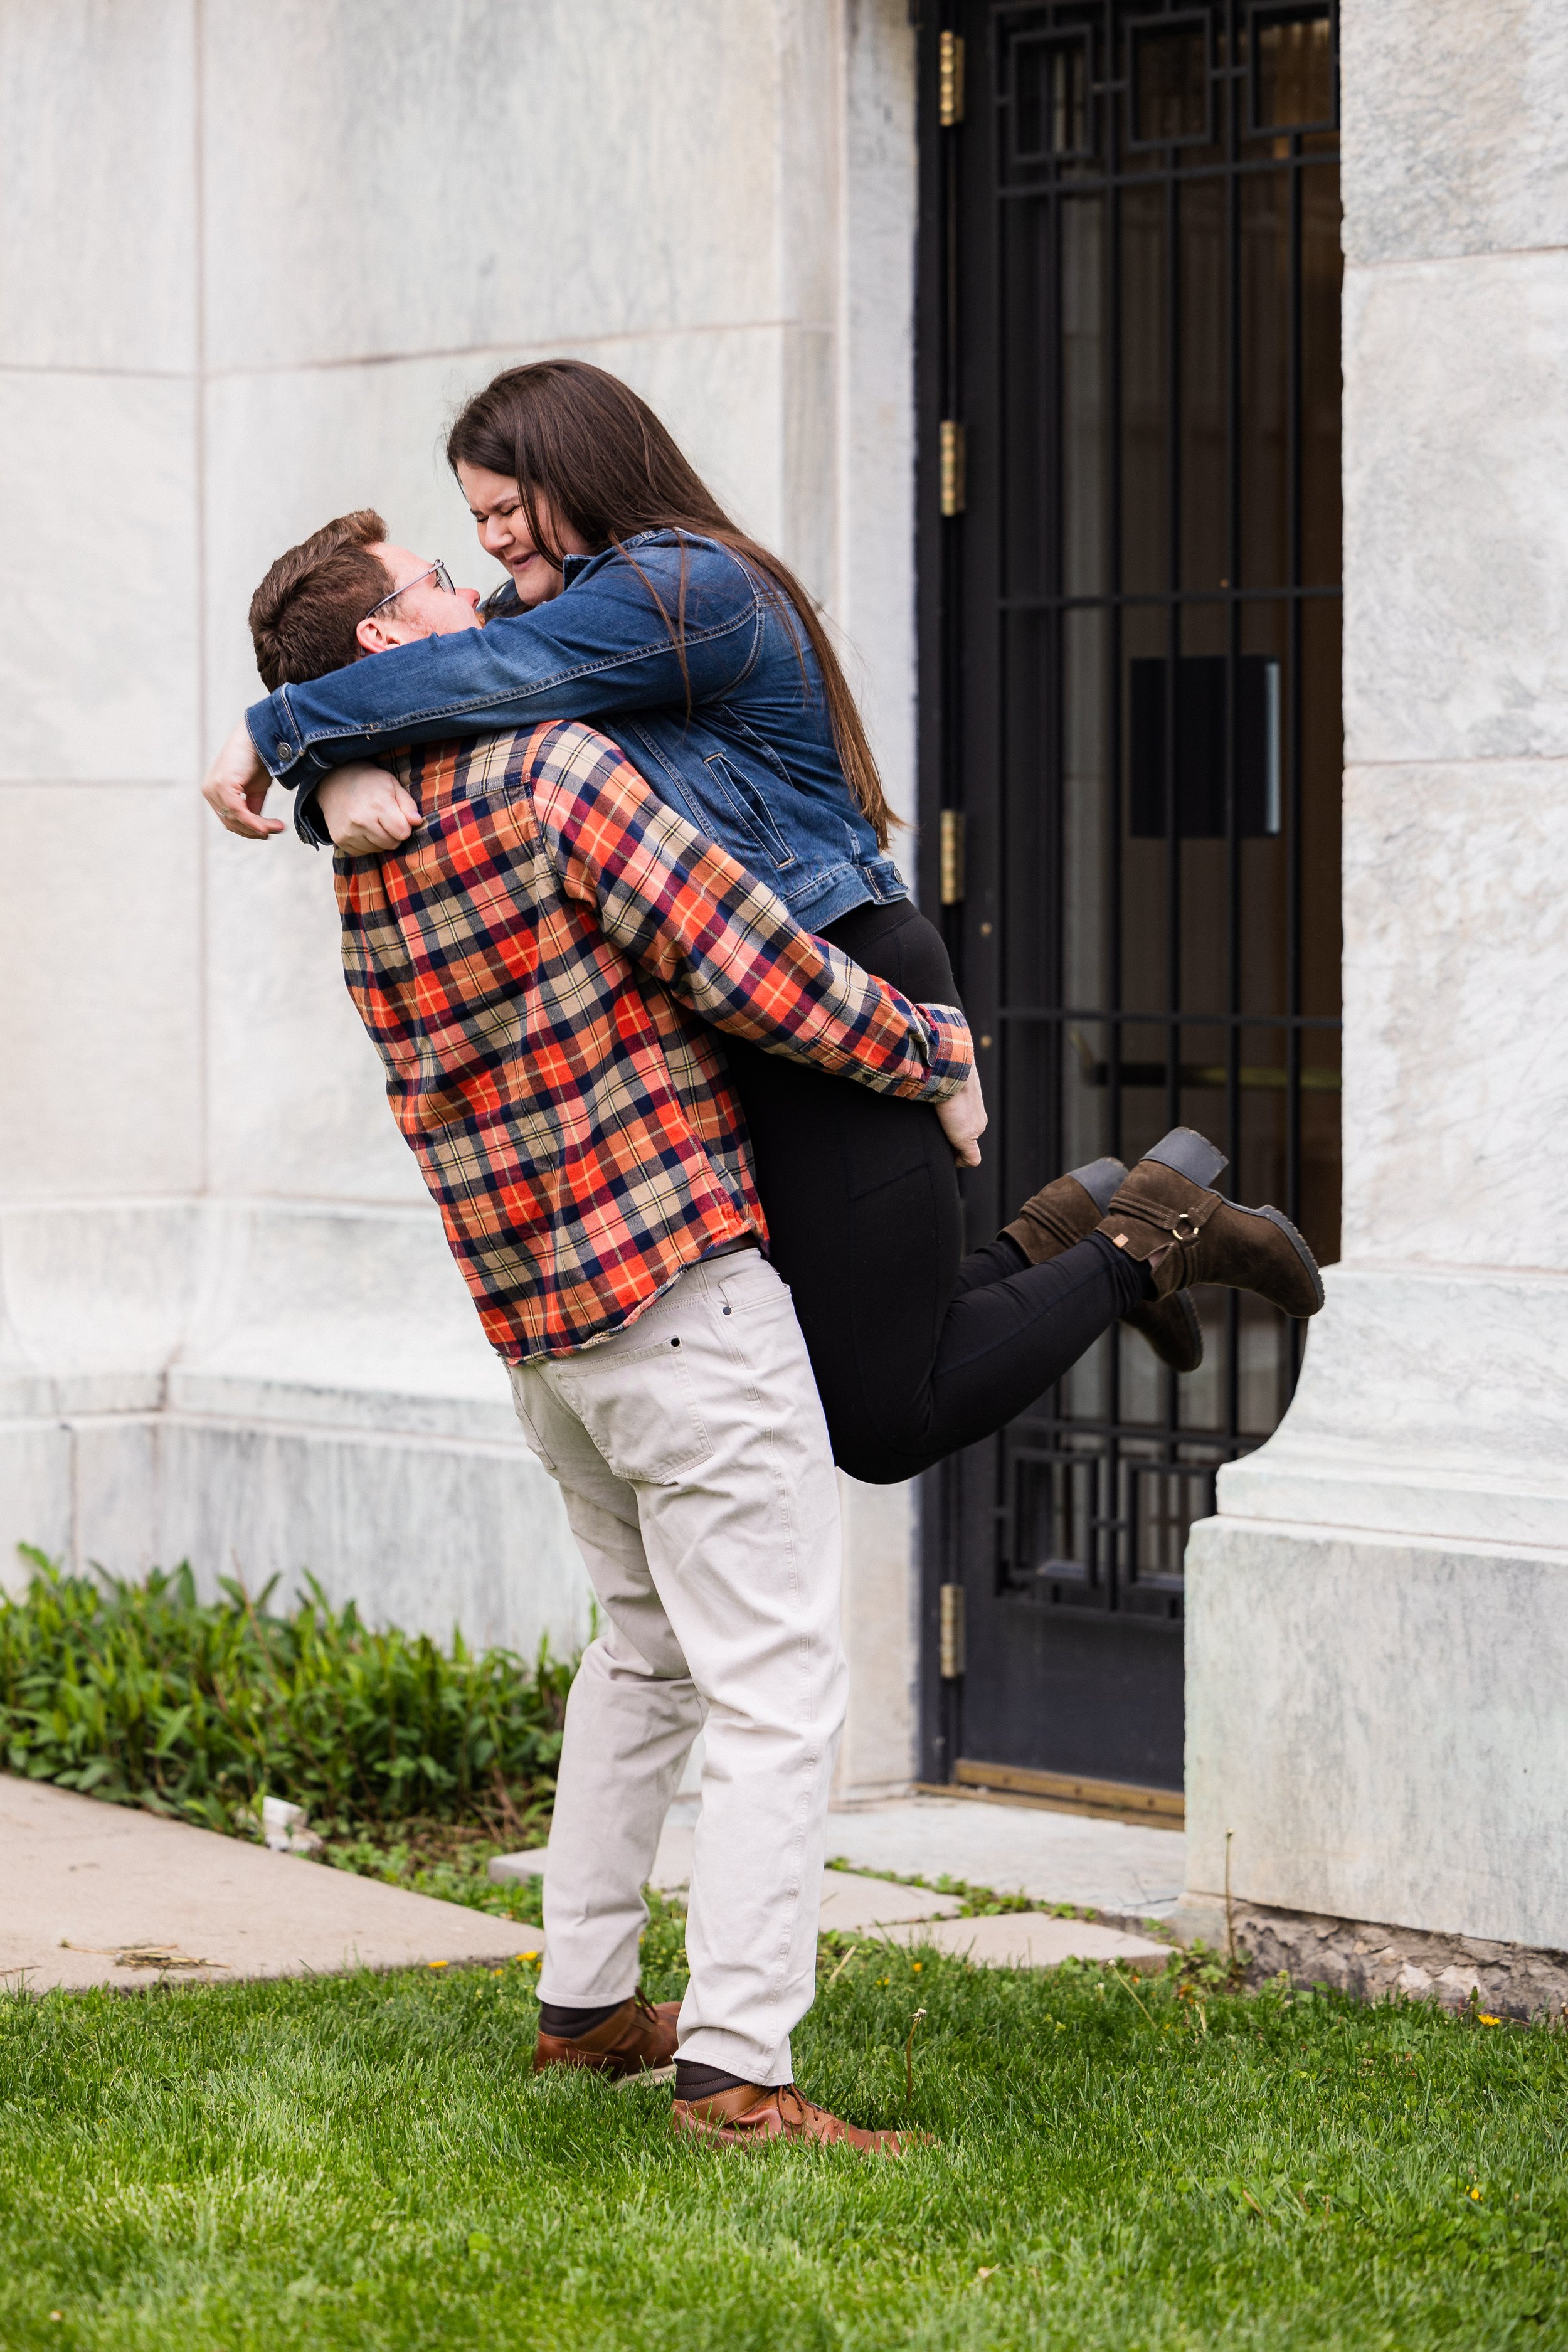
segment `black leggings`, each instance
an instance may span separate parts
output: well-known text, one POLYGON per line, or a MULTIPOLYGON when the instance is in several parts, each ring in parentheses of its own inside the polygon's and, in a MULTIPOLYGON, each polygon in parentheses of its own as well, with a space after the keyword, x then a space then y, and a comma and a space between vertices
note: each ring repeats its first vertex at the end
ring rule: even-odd
MULTIPOLYGON (((1036 1266, 1005 1236, 961 1257, 962 1215, 954 1157, 931 1108, 890 1097, 727 1037, 724 1044, 750 1133, 774 1266, 791 1286, 839 1465, 861 1481, 892 1484, 997 1431, 1058 1380, 1147 1290, 1142 1269, 1097 1235, 1036 1266)), ((958 1002, 941 934, 908 900, 855 909, 821 934, 915 1002, 958 1002)))

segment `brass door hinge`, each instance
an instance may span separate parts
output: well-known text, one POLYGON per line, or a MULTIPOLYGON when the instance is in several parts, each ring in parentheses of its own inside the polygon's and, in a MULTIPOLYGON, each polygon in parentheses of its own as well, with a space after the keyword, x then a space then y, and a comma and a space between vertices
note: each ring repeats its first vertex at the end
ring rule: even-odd
POLYGON ((963 511, 965 501, 965 456, 963 426, 955 420, 942 419, 939 428, 939 483, 940 510, 943 517, 953 517, 963 511))
POLYGON ((943 128, 952 127, 963 121, 964 112, 964 42, 962 37, 945 29, 939 37, 939 124, 943 128))
POLYGON ((961 1678, 965 1673, 965 1627, 964 1588, 962 1584, 945 1583, 940 1587, 939 1670, 942 1680, 952 1680, 961 1678))
POLYGON ((938 849, 939 855, 939 903, 945 907, 962 903, 965 895, 965 821, 963 812, 949 808, 940 812, 938 849))

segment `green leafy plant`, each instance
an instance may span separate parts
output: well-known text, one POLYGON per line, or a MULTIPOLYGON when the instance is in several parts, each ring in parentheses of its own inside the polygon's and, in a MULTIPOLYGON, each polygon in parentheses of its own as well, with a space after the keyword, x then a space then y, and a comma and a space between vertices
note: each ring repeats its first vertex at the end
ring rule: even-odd
POLYGON ((336 1611, 311 1578, 288 1614, 268 1610, 276 1580, 256 1597, 225 1578, 217 1601, 201 1601, 188 1564, 138 1581, 67 1573, 35 1549, 22 1548, 32 1574, 20 1597, 0 1596, 0 1757, 11 1771, 227 1831, 254 1829, 260 1797, 271 1791, 305 1805, 315 1826, 331 1833, 413 1817, 482 1823, 514 1838, 542 1821, 552 1796, 570 1669, 542 1650, 532 1665, 506 1649, 472 1653, 456 1633, 447 1650, 426 1636, 366 1627, 353 1604, 336 1611))

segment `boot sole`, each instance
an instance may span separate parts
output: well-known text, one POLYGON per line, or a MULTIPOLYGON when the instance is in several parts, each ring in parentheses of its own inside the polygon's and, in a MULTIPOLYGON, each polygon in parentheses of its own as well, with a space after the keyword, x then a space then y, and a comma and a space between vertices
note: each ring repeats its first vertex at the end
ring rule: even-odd
POLYGON ((1185 1291, 1170 1294, 1167 1299, 1149 1302, 1135 1307, 1121 1318, 1125 1324, 1143 1337, 1159 1361, 1182 1375, 1195 1371, 1204 1360, 1204 1343, 1201 1321, 1190 1296, 1185 1291), (1179 1338, 1165 1329, 1173 1318, 1183 1326, 1179 1338), (1177 1311, 1174 1318, 1169 1313, 1173 1306, 1177 1311))
POLYGON ((1176 1127, 1142 1156, 1146 1160, 1159 1162, 1203 1188, 1212 1190, 1219 1174, 1228 1166, 1227 1157, 1198 1132, 1187 1127, 1176 1127))
MULTIPOLYGON (((1250 1213, 1268 1221, 1285 1234, 1293 1246, 1312 1284, 1315 1298, 1315 1306, 1307 1311, 1308 1316, 1321 1309, 1324 1303, 1325 1294, 1321 1274, 1313 1254, 1294 1224, 1279 1210, 1269 1205, 1265 1205, 1250 1213)), ((1297 1316, 1296 1319, 1306 1319, 1305 1316, 1297 1316)))

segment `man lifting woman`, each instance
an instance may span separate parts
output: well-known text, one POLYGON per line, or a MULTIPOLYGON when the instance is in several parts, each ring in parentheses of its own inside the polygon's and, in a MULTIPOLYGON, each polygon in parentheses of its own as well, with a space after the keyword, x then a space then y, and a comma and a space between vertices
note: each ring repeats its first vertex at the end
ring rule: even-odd
POLYGON ((976 1162, 986 1118, 945 950, 888 856, 889 814, 854 702, 815 609, 786 567, 731 524, 644 403, 602 370, 561 361, 508 371, 458 416, 447 451, 482 540, 510 576, 485 608, 366 511, 334 521, 273 565, 250 608, 265 699, 237 726, 207 780, 207 799, 231 831, 262 838, 270 781, 295 787, 297 828, 336 845, 346 976, 489 1338, 507 1362, 525 1436, 558 1482, 607 1623, 573 1683, 552 1832, 538 2063, 625 2072, 675 2061, 677 2125, 720 2141, 800 2135, 895 2152, 895 2136, 857 2131, 795 2092, 788 2035, 811 2001, 827 1800, 845 1696, 835 1464, 868 1481, 900 1480, 1006 1424, 1121 1317, 1179 1370, 1200 1360, 1194 1285, 1250 1288, 1296 1317, 1316 1312, 1322 1289, 1308 1246, 1278 1210, 1241 1208, 1212 1189, 1224 1156, 1179 1128, 1131 1171, 1106 1159, 1046 1184, 995 1239, 963 1255, 956 1165, 976 1162), (706 1761, 689 1913, 687 2000, 654 2011, 636 1986, 644 1883, 686 1752, 704 1725, 706 1761))

